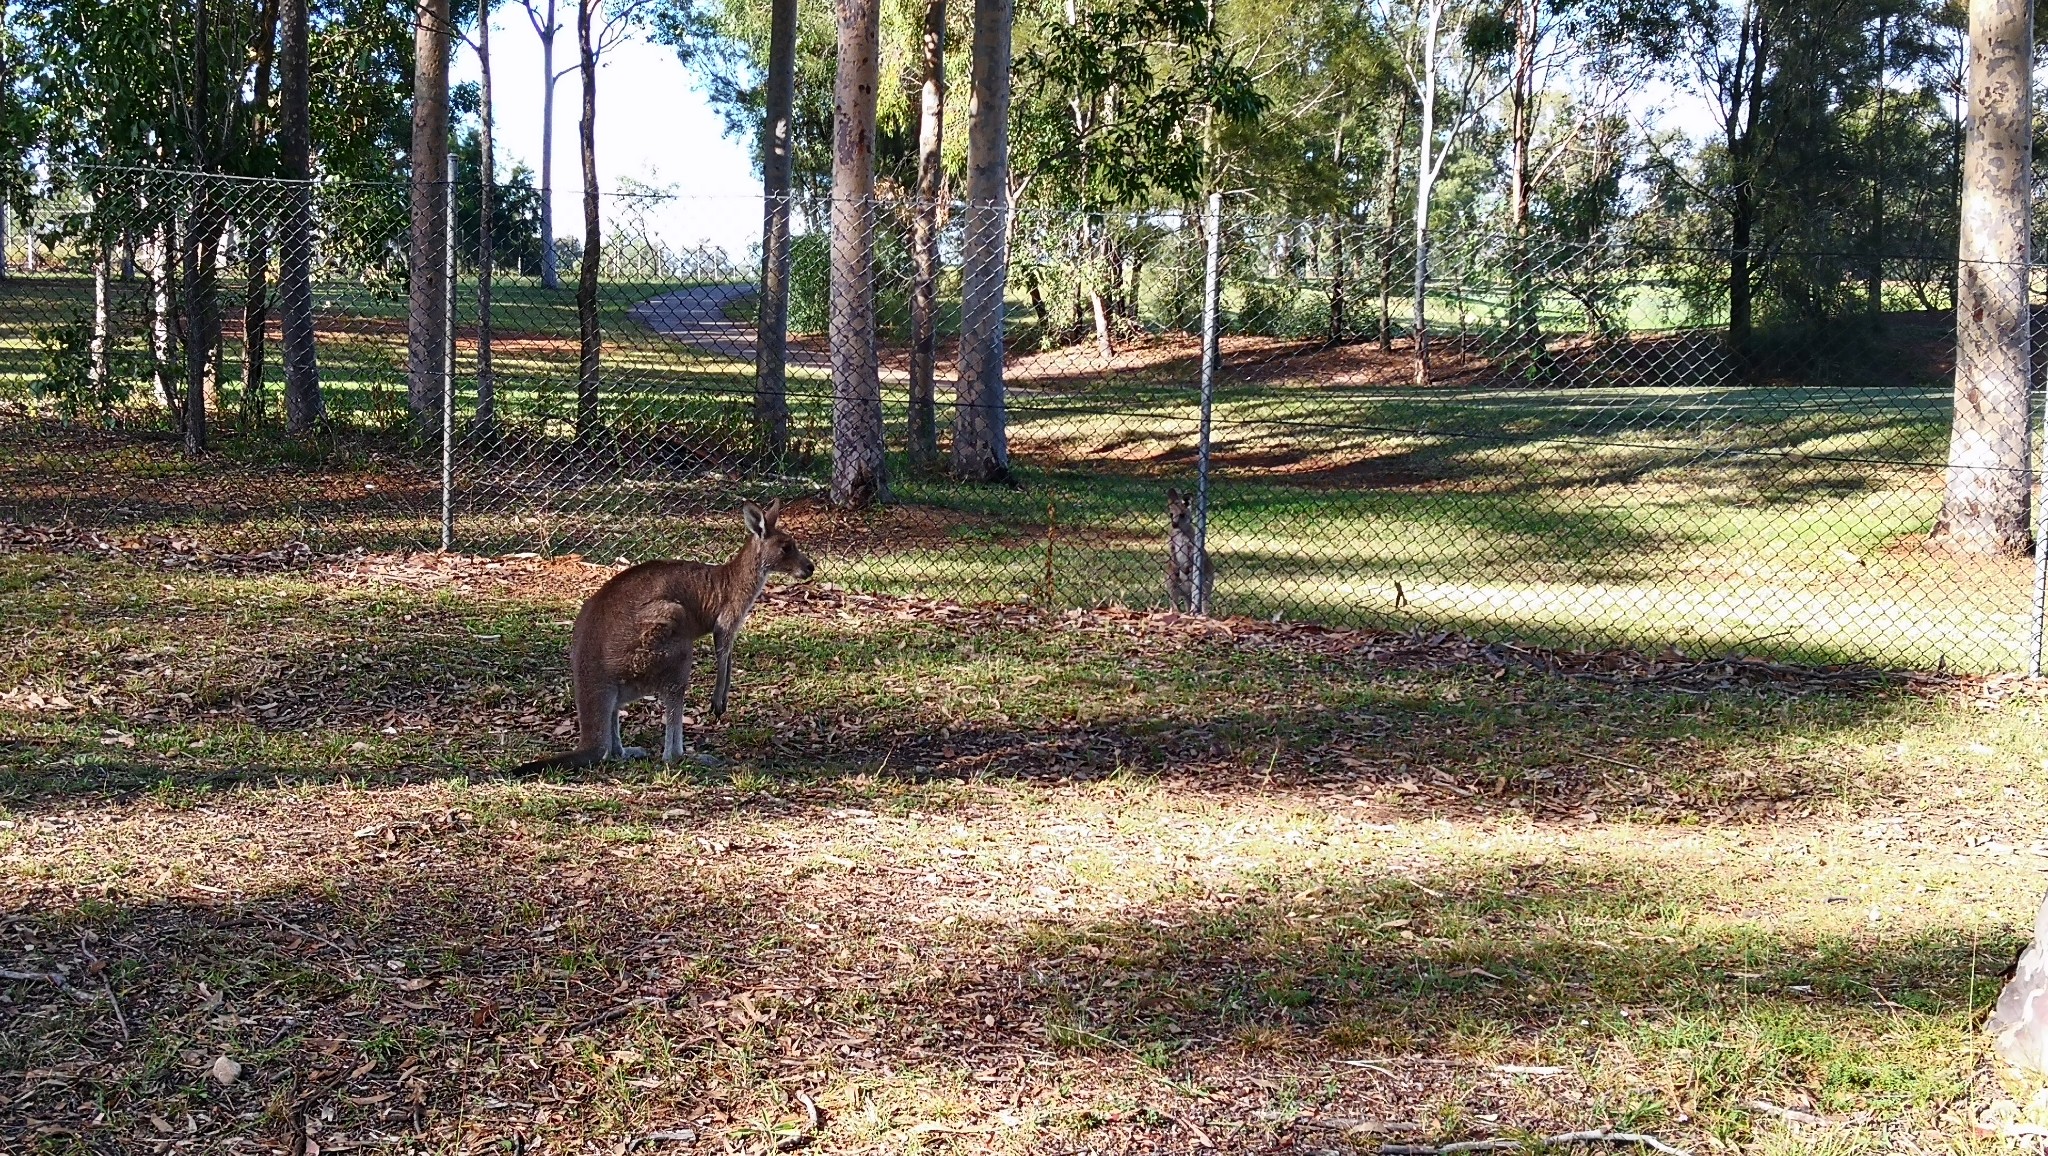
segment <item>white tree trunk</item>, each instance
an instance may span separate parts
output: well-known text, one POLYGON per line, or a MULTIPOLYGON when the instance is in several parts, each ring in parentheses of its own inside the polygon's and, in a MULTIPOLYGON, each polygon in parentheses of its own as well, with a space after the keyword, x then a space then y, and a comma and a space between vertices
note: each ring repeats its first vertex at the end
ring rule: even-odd
POLYGON ((929 468, 937 459, 936 411, 935 406, 937 291, 940 270, 939 237, 945 85, 944 59, 946 24, 946 0, 926 0, 922 45, 923 58, 917 202, 915 208, 913 246, 915 277, 911 306, 911 357, 909 377, 908 451, 914 464, 929 468))
POLYGON ((1437 42, 1444 0, 1426 0, 1426 14, 1422 58, 1423 74, 1419 92, 1420 120, 1414 226, 1413 313, 1414 379, 1419 384, 1427 384, 1430 378, 1426 321, 1426 297, 1428 254, 1428 228, 1433 187, 1440 156, 1434 142, 1437 77, 1437 42))
POLYGON ((540 168, 541 190, 541 224, 543 247, 541 258, 541 278, 544 288, 557 291, 560 287, 554 228, 552 164, 552 147, 556 85, 559 79, 554 68, 554 39, 558 29, 555 0, 548 0, 544 18, 534 21, 541 42, 543 63, 542 112, 542 134, 540 168))
POLYGON ((834 103, 829 342, 833 393, 834 455, 830 499, 835 506, 859 508, 886 500, 884 433, 875 332, 873 273, 874 163, 879 63, 880 0, 835 0, 838 51, 834 103))
POLYGON ((2032 5, 2025 0, 1970 0, 1969 121, 1967 125, 1959 238, 1954 409, 1944 504, 1935 526, 1934 539, 1951 549, 1974 554, 2024 553, 2030 542, 2029 396, 2031 353, 2027 271, 2030 252, 2032 5))
POLYGON ((1001 481, 1009 478, 1005 401, 1003 329, 1007 278, 1007 245, 1011 209, 1008 184, 1008 128, 1013 7, 1010 0, 976 0, 972 52, 968 163, 962 265, 962 331, 956 391, 952 469, 955 478, 972 481, 1001 481))
POLYGON ((772 0, 770 47, 766 81, 762 152, 764 226, 760 300, 757 323, 755 420, 769 458, 779 460, 787 453, 789 416, 786 385, 791 229, 792 115, 795 85, 796 0, 772 0))

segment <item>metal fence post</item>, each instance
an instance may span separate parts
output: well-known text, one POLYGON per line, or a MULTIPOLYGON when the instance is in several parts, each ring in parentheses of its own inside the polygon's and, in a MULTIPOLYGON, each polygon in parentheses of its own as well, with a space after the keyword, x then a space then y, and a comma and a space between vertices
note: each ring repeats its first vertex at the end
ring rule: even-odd
POLYGON ((1204 616, 1210 614, 1209 595, 1210 578, 1206 543, 1209 502, 1209 481, 1214 378, 1219 359, 1218 313, 1219 305, 1220 193, 1211 193, 1205 216, 1206 244, 1202 350, 1200 381, 1200 428, 1198 446, 1195 519, 1196 539, 1192 601, 1195 613, 1204 616))
POLYGON ((452 473, 454 396, 456 380, 455 314, 457 297, 456 278, 456 194, 457 160, 452 150, 447 159, 444 199, 444 246, 443 391, 441 421, 442 448, 441 479, 441 549, 446 551, 452 548, 453 536, 452 473))

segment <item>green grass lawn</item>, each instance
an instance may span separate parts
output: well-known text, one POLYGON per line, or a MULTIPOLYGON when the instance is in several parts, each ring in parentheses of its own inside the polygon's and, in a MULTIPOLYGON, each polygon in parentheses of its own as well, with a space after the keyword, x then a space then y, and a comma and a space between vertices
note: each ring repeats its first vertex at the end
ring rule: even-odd
MULTIPOLYGON (((1697 334, 1560 349, 1546 366, 1489 358, 1501 349, 1446 334, 1432 386, 1409 385, 1408 352, 1230 335, 1216 397, 1212 545, 1220 608, 1232 613, 1404 628, 1444 628, 1545 642, 1597 641, 1974 671, 2024 668, 2030 579, 2024 563, 1957 563, 1920 545, 1937 509, 1950 402, 1938 366, 1940 320, 1901 313, 1879 339, 1851 328, 1774 341, 1763 375, 1737 376, 1697 334)), ((472 550, 621 556, 702 555, 741 494, 812 501, 826 480, 833 422, 826 371, 801 361, 789 374, 794 457, 775 468, 753 446, 751 365, 665 339, 626 319, 629 307, 678 284, 605 284, 604 440, 576 448, 574 295, 507 278, 498 288, 496 381, 506 440, 465 444, 458 452, 457 542, 472 550)), ((1105 363, 1089 347, 1012 353, 1009 429, 1019 489, 960 487, 892 461, 896 509, 868 518, 814 511, 805 528, 838 580, 870 590, 961 599, 1153 606, 1163 603, 1164 489, 1191 484, 1199 423, 1193 346, 1157 337, 1128 341, 1105 363)), ((144 528, 229 527, 245 543, 302 539, 330 547, 438 542, 437 446, 412 444, 404 397, 402 302, 393 297, 323 286, 323 372, 345 436, 316 454, 225 431, 219 458, 181 463, 168 445, 16 425, 0 472, 18 517, 61 517, 144 528)), ((78 308, 90 286, 77 280, 13 278, 0 295, 0 396, 22 397, 37 369, 35 320, 78 308)), ((885 350, 885 420, 893 441, 906 426, 901 349, 885 350)), ((463 347, 463 413, 474 398, 474 344, 463 347)))
MULTIPOLYGON (((607 569, 575 562, 391 553, 291 560, 218 554, 231 535, 118 551, 15 530, 0 557, 0 1066, 19 1082, 0 1132, 20 1152, 390 1146, 421 1152, 615 1150, 655 1133, 694 1134, 696 1151, 764 1151, 784 1141, 822 1152, 1336 1150, 1609 1127, 1648 1132, 1697 1153, 2002 1152, 1973 1129, 1998 1097, 1974 1032, 2042 892, 2042 699, 2008 683, 1848 679, 1573 658, 1569 678, 1461 642, 1116 613, 1073 616, 777 587, 740 642, 732 714, 691 728, 716 767, 615 766, 575 778, 516 778, 506 767, 567 743, 566 622, 607 569)), ((657 725, 644 705, 627 720, 631 737, 657 725)))

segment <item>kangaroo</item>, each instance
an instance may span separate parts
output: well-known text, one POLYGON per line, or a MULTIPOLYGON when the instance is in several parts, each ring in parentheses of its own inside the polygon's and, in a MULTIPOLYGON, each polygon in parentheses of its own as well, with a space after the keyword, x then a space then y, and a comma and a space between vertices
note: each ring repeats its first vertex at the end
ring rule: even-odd
POLYGON ((569 655, 577 707, 579 746, 574 752, 521 765, 517 773, 648 757, 646 749, 621 745, 619 706, 650 694, 660 698, 665 712, 664 762, 683 756, 683 703, 690 680, 695 644, 708 633, 714 641, 717 669, 710 710, 721 719, 726 709, 734 641, 773 571, 809 579, 815 564, 777 524, 780 501, 771 501, 765 508, 746 503, 741 514, 749 539, 730 560, 720 565, 670 560, 641 563, 618 573, 585 601, 573 625, 569 655))
POLYGON ((1195 531, 1191 497, 1171 487, 1166 498, 1170 528, 1169 533, 1166 584, 1170 604, 1176 612, 1209 608, 1214 576, 1213 566, 1206 551, 1199 548, 1195 531), (1200 559, 1201 581, 1200 599, 1195 598, 1195 573, 1198 554, 1200 559))

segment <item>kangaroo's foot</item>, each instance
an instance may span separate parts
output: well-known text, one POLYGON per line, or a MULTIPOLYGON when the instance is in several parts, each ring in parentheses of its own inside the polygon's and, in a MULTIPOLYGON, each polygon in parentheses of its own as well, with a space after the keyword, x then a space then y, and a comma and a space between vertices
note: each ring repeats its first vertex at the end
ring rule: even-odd
POLYGON ((625 746, 620 749, 616 756, 619 761, 629 761, 645 759, 649 757, 649 751, 645 748, 634 746, 625 746))

